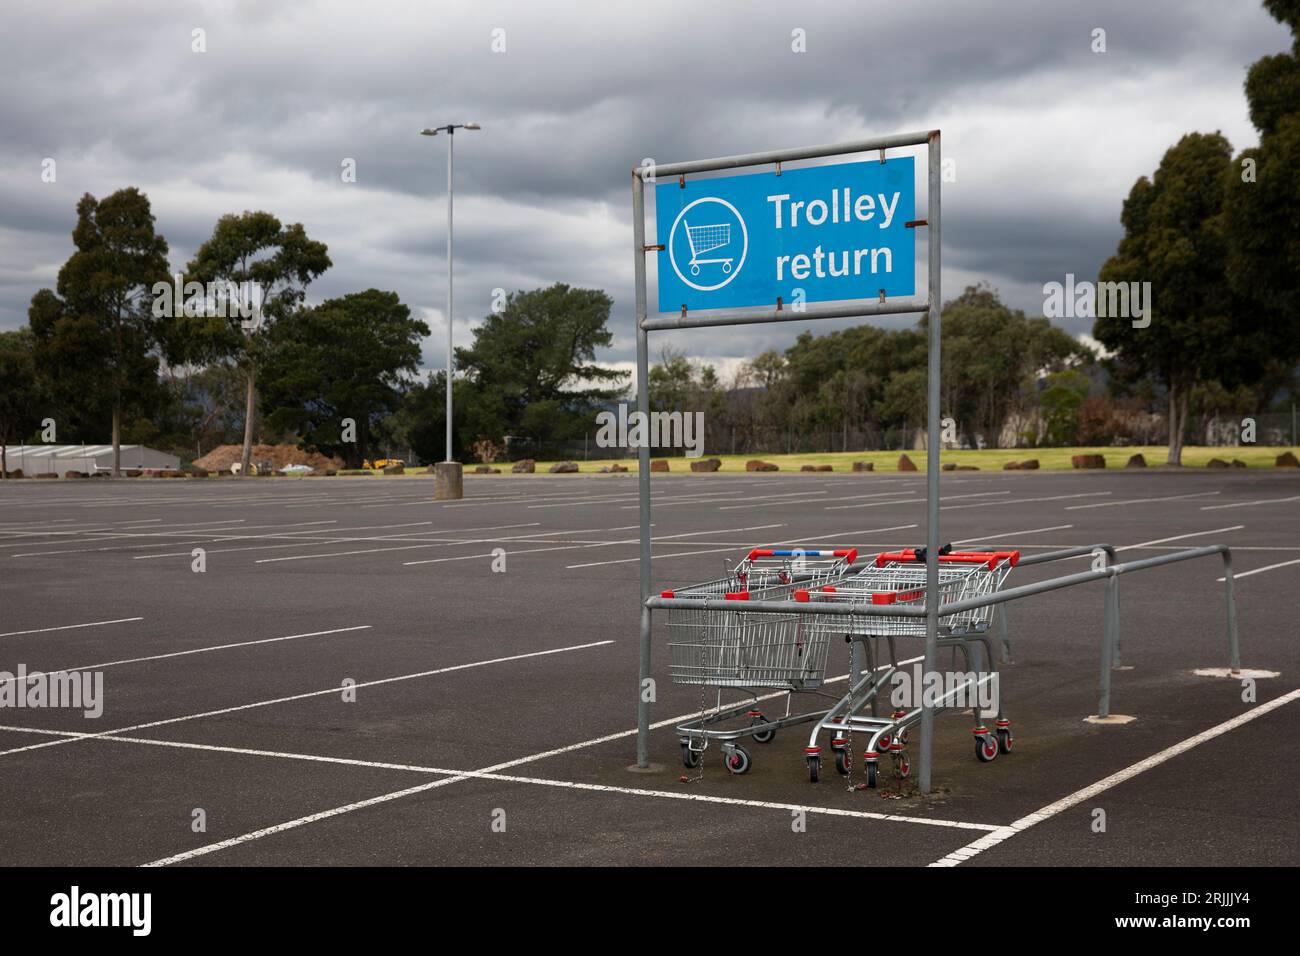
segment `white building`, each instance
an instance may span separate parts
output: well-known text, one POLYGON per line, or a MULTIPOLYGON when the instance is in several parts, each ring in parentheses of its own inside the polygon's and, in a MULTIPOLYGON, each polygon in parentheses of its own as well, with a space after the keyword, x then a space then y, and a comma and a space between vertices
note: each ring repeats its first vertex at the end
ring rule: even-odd
MULTIPOLYGON (((61 475, 70 470, 90 474, 98 472, 111 474, 113 463, 113 445, 42 445, 9 445, 5 447, 6 465, 9 472, 21 469, 25 476, 52 472, 61 475)), ((141 445, 124 445, 120 445, 122 469, 179 469, 179 458, 141 445)))

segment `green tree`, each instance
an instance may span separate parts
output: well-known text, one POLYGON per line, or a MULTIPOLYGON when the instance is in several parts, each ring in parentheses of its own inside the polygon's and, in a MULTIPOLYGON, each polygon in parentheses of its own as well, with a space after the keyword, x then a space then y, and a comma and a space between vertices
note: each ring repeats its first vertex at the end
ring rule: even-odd
POLYGON ((5 446, 21 437, 38 424, 37 403, 37 381, 34 357, 34 343, 30 330, 22 329, 17 331, 0 332, 0 479, 6 479, 8 470, 5 446))
POLYGON ((418 369, 421 340, 431 333, 426 323, 411 317, 409 308, 401 303, 396 293, 369 289, 289 314, 274 325, 269 334, 269 345, 262 368, 261 405, 270 427, 296 433, 304 445, 344 457, 350 467, 358 467, 371 451, 377 423, 397 410, 401 402, 405 377, 418 369), (355 442, 344 441, 345 418, 355 423, 355 442))
POLYGON ((1153 178, 1139 178, 1124 203, 1121 219, 1125 230, 1116 254, 1102 266, 1100 281, 1151 283, 1146 327, 1135 327, 1133 317, 1117 315, 1097 316, 1092 335, 1114 354, 1110 363, 1114 379, 1122 385, 1150 377, 1166 388, 1169 430, 1168 463, 1179 465, 1193 390, 1201 381, 1218 377, 1227 387, 1251 373, 1263 356, 1248 334, 1255 321, 1231 301, 1225 274, 1226 249, 1222 214, 1225 169, 1230 166, 1231 147, 1223 135, 1193 133, 1185 136, 1166 152, 1153 178))
POLYGON ((243 311, 255 311, 249 320, 233 309, 208 309, 197 315, 184 315, 176 321, 180 330, 177 351, 187 360, 206 364, 216 361, 232 361, 245 379, 245 412, 241 475, 249 475, 259 369, 266 359, 272 326, 301 307, 308 284, 332 265, 325 243, 309 240, 301 223, 285 226, 271 213, 256 211, 222 217, 186 269, 185 282, 230 283, 241 290, 243 311))
POLYGON ((1045 379, 1040 401, 1045 424, 1047 445, 1066 446, 1075 444, 1080 427, 1080 411, 1091 388, 1091 381, 1085 374, 1073 369, 1050 373, 1045 379))
POLYGON ((1300 0, 1266 0, 1264 5, 1274 17, 1291 28, 1294 39, 1291 51, 1261 58, 1250 68, 1244 85, 1252 121, 1260 134, 1259 146, 1244 151, 1224 172, 1224 218, 1227 247, 1227 278, 1237 304, 1234 316, 1243 334, 1267 357, 1263 374, 1236 377, 1248 381, 1272 380, 1275 389, 1292 384, 1292 372, 1300 355, 1300 210, 1300 85, 1300 0))
POLYGON ((470 401, 453 412, 473 437, 498 440, 506 434, 523 435, 541 440, 581 437, 589 426, 596 407, 621 395, 624 373, 595 364, 595 350, 612 345, 612 333, 606 328, 613 300, 601 290, 575 288, 559 283, 543 289, 509 294, 501 311, 488 316, 475 330, 472 347, 456 350, 457 364, 470 384, 470 401))
POLYGON ((37 291, 29 311, 29 324, 36 341, 36 362, 55 400, 84 420, 98 420, 105 409, 111 422, 114 476, 120 474, 120 447, 124 410, 146 411, 157 403, 160 395, 158 350, 164 329, 152 310, 154 284, 168 281, 167 241, 156 233, 148 196, 131 186, 99 200, 87 193, 77 204, 78 221, 72 236, 76 250, 59 271, 56 294, 47 289, 37 291))

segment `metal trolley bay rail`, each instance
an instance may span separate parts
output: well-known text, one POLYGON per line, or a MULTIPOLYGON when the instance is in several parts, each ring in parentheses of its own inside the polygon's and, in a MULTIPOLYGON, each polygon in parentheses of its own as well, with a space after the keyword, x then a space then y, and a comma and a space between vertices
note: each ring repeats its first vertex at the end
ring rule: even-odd
POLYGON ((821 719, 825 710, 792 715, 790 693, 817 693, 824 680, 830 635, 809 633, 799 615, 749 610, 747 601, 792 601, 794 592, 833 585, 854 571, 855 549, 794 549, 756 549, 720 579, 663 592, 661 597, 691 600, 692 604, 669 611, 671 675, 675 683, 701 686, 700 717, 677 726, 685 767, 697 768, 711 739, 720 742, 727 770, 737 774, 746 772, 753 762, 749 751, 736 741, 746 737, 757 743, 770 743, 779 728, 821 719), (756 707, 759 689, 786 689, 785 714, 773 720, 756 707), (746 698, 742 703, 723 707, 723 689, 741 690, 746 698), (709 687, 717 688, 714 712, 707 712, 709 687), (746 725, 724 729, 718 725, 747 717, 746 725))
MULTIPOLYGON (((828 643, 832 636, 853 644, 859 667, 854 667, 849 689, 814 726, 805 753, 810 781, 819 780, 822 752, 818 735, 828 731, 837 772, 849 776, 852 766, 852 739, 855 732, 866 735, 863 763, 866 787, 878 786, 880 757, 888 755, 900 780, 909 776, 908 730, 922 719, 921 693, 931 694, 929 704, 933 710, 970 706, 973 713, 976 757, 984 763, 1012 750, 1014 740, 1009 720, 1004 717, 996 662, 988 632, 995 606, 991 604, 940 616, 937 646, 961 655, 965 666, 939 685, 932 685, 927 674, 924 681, 911 681, 913 699, 901 702, 885 717, 878 715, 878 705, 899 672, 896 638, 925 638, 925 618, 910 615, 854 612, 862 607, 924 606, 927 600, 925 549, 879 554, 871 566, 832 584, 793 590, 792 597, 798 603, 833 603, 848 606, 848 615, 804 614, 800 631, 808 641, 828 643), (997 714, 993 732, 984 724, 983 703, 990 700, 997 714)), ((938 590, 931 598, 941 607, 999 591, 1020 556, 1018 551, 955 552, 947 545, 940 550, 938 590)))

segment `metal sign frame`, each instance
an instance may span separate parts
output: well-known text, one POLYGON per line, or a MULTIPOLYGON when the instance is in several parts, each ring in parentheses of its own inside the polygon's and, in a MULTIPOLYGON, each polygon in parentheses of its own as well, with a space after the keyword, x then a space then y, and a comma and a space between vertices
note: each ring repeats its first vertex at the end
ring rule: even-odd
MULTIPOLYGON (((927 593, 935 593, 938 585, 940 442, 940 311, 941 305, 940 130, 931 130, 838 143, 635 168, 632 172, 633 233, 637 351, 637 407, 644 420, 649 416, 648 334, 653 331, 849 317, 860 318, 890 314, 928 313, 927 464, 927 593), (646 256, 658 248, 645 243, 645 180, 736 168, 772 165, 774 176, 780 172, 780 163, 876 151, 883 160, 886 149, 927 146, 927 218, 913 225, 928 228, 928 287, 926 297, 861 301, 838 305, 808 305, 798 310, 782 308, 779 302, 771 309, 719 309, 650 318, 648 309, 646 256)), ((652 669, 651 544, 650 450, 647 442, 638 449, 640 544, 639 559, 641 596, 636 770, 649 768, 650 703, 645 692, 652 669)), ((918 767, 918 783, 922 793, 930 792, 934 709, 923 702, 918 767)), ((927 601, 924 669, 928 674, 935 666, 939 602, 927 601)))

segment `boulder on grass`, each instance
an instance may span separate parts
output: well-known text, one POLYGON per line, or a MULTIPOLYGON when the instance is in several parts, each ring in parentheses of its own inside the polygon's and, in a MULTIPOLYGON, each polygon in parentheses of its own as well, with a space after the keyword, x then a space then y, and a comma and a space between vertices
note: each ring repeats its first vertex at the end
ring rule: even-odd
POLYGON ((205 478, 209 476, 207 469, 199 467, 192 467, 186 472, 192 477, 201 478, 205 478))
POLYGON ((1105 469, 1105 457, 1100 454, 1082 454, 1072 456, 1071 460, 1073 469, 1105 469))
POLYGON ((1231 468, 1246 468, 1247 466, 1245 462, 1239 459, 1233 459, 1231 463, 1231 468))
POLYGON ((33 476, 37 479, 58 479, 58 474, 54 472, 46 472, 44 473, 38 473, 33 476))
POLYGON ((1207 463, 1207 468, 1216 469, 1225 469, 1230 467, 1228 462, 1218 458, 1212 458, 1207 463))
POLYGON ((611 473, 628 473, 628 467, 616 463, 610 466, 609 471, 611 473))
POLYGON ((386 465, 382 470, 383 475, 404 475, 404 466, 399 464, 386 465))
POLYGON ((579 473, 579 467, 574 463, 569 461, 554 463, 548 470, 550 474, 558 474, 579 473))
POLYGON ((512 467, 511 472, 515 474, 530 474, 535 473, 535 461, 531 459, 526 459, 515 463, 512 467))
POLYGON ((917 472, 917 467, 906 454, 901 454, 899 458, 897 470, 901 472, 917 472))
POLYGON ((691 471, 699 473, 710 473, 717 472, 720 468, 722 463, 718 458, 709 458, 692 461, 690 464, 691 471))
POLYGON ((1275 467, 1300 467, 1300 461, 1293 452, 1287 451, 1277 456, 1275 460, 1275 467))
POLYGON ((23 469, 19 468, 20 469, 15 469, 6 473, 6 478, 16 479, 20 479, 24 477, 23 469))
POLYGON ((958 465, 956 470, 965 472, 970 471, 978 471, 980 470, 978 466, 968 465, 958 465))
POLYGON ((85 473, 74 470, 69 470, 64 473, 64 479, 80 479, 88 477, 85 473))
POLYGON ((941 465, 941 471, 955 471, 957 467, 956 463, 950 462, 946 462, 941 465))
POLYGON ((854 461, 852 464, 852 472, 870 472, 874 471, 874 463, 865 461, 854 461))
POLYGON ((474 472, 476 474, 499 474, 500 470, 485 464, 482 464, 475 467, 474 472))
POLYGON ((1038 459, 1028 459, 1020 462, 1020 468, 1023 470, 1038 470, 1040 466, 1038 459))
POLYGON ((775 471, 780 469, 775 464, 756 459, 753 459, 746 462, 745 468, 747 472, 756 472, 775 471))
POLYGON ((1003 465, 1003 470, 1022 470, 1022 464, 1018 461, 1008 461, 1003 465))
POLYGON ((1127 468, 1147 468, 1147 463, 1143 454, 1139 453, 1134 453, 1128 460, 1125 466, 1127 468))
POLYGON ((657 472, 670 472, 669 461, 660 459, 662 460, 652 460, 650 464, 650 470, 652 473, 657 472))

